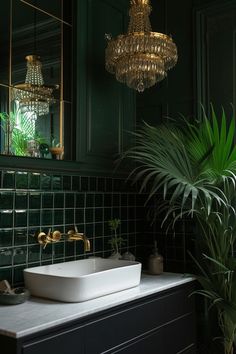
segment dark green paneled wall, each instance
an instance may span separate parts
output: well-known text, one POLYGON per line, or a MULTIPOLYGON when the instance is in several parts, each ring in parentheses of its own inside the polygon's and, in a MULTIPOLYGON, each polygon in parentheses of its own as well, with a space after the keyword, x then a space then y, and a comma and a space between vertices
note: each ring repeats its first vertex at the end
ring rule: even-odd
POLYGON ((152 1, 153 11, 151 19, 153 30, 166 33, 171 34, 178 48, 179 57, 177 65, 169 72, 167 78, 152 88, 148 89, 142 94, 137 94, 137 113, 139 121, 144 120, 154 124, 161 121, 166 115, 174 116, 179 112, 187 115, 192 114, 194 97, 193 90, 193 43, 192 39, 193 35, 192 30, 192 3, 188 0, 182 0, 181 3, 165 0, 152 1))
POLYGON ((235 64, 235 18, 234 11, 236 5, 235 1, 231 0, 219 1, 221 0, 182 0, 181 3, 168 0, 160 0, 156 1, 152 1, 153 11, 151 19, 154 30, 163 32, 167 34, 171 34, 178 48, 179 59, 177 65, 168 73, 168 77, 163 81, 152 88, 147 90, 142 94, 137 94, 137 114, 139 122, 145 120, 154 124, 160 122, 168 115, 172 117, 177 117, 179 113, 189 116, 196 116, 199 111, 199 103, 205 104, 206 109, 209 102, 213 101, 214 105, 220 109, 221 105, 225 106, 227 112, 231 112, 230 102, 235 104, 235 89, 236 85, 235 64), (212 34, 212 27, 216 26, 216 31, 212 34), (200 19, 197 17, 200 12, 200 19), (204 67, 200 67, 202 62, 204 67), (199 27, 201 27, 200 32, 199 36, 199 27), (210 37, 208 31, 211 31, 210 37))

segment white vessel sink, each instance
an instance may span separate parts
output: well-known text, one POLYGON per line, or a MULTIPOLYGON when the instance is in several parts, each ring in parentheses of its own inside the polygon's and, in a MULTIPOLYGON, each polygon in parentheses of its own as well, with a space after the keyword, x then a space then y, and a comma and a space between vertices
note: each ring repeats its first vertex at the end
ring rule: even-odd
POLYGON ((137 286, 140 282, 141 272, 141 263, 133 261, 106 259, 96 257, 93 258, 56 264, 25 269, 24 272, 25 285, 29 290, 32 295, 66 302, 81 302, 137 286))

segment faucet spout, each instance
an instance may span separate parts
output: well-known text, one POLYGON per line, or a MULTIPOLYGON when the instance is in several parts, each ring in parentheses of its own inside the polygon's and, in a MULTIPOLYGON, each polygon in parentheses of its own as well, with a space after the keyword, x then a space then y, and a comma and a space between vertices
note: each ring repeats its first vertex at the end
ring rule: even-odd
POLYGON ((91 247, 89 239, 86 237, 84 237, 84 250, 85 252, 89 252, 91 249, 91 247))
POLYGON ((77 226, 76 228, 75 226, 75 230, 69 230, 68 233, 68 241, 83 241, 84 243, 84 252, 86 252, 90 251, 91 248, 89 239, 82 233, 78 232, 77 226))

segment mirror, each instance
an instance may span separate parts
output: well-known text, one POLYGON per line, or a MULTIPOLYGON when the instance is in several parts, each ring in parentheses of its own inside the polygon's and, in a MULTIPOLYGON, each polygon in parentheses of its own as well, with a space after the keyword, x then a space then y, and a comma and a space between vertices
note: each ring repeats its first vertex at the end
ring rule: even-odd
POLYGON ((51 159, 71 159, 70 151, 66 149, 65 136, 69 128, 64 126, 64 120, 71 121, 71 96, 71 89, 68 78, 71 73, 72 27, 71 20, 72 16, 71 1, 65 0, 3 0, 1 9, 0 22, 1 29, 0 48, 1 58, 0 81, 0 154, 51 159))

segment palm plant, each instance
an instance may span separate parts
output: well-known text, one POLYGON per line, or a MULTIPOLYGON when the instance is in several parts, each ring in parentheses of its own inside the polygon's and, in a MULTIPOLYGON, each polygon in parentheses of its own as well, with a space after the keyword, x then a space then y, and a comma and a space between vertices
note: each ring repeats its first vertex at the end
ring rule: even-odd
POLYGON ((234 142, 235 132, 235 121, 233 117, 228 123, 224 112, 218 120, 212 106, 210 119, 204 114, 202 121, 190 123, 184 118, 179 121, 169 121, 165 124, 155 127, 145 124, 135 133, 136 141, 136 146, 130 149, 125 153, 124 157, 136 161, 136 166, 130 175, 136 181, 141 180, 141 191, 149 190, 149 198, 155 198, 156 194, 162 192, 164 199, 155 213, 165 212, 163 225, 174 227, 176 221, 186 216, 195 217, 201 231, 201 237, 197 237, 196 241, 201 249, 201 260, 195 259, 200 271, 198 278, 202 288, 198 293, 207 297, 211 305, 216 307, 218 315, 218 322, 223 334, 224 354, 232 354, 236 330, 236 261, 234 257, 234 249, 236 238, 236 212, 234 207, 235 203, 236 173, 236 147, 234 142))

